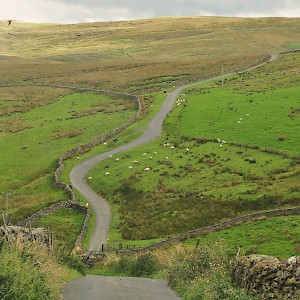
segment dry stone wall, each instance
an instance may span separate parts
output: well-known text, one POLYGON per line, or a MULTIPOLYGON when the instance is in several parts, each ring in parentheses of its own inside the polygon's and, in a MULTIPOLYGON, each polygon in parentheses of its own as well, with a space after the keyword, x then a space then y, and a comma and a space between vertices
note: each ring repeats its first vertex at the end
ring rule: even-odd
MULTIPOLYGON (((75 243, 74 252, 79 246, 79 249, 86 234, 90 217, 90 211, 87 207, 75 202, 76 200, 75 195, 71 186, 65 183, 60 181, 60 177, 64 169, 64 160, 66 160, 88 151, 94 147, 114 136, 135 122, 139 117, 143 110, 141 102, 137 96, 128 94, 88 88, 82 88, 58 85, 39 84, 35 84, 32 86, 44 86, 69 89, 78 91, 79 92, 84 92, 89 91, 97 93, 104 93, 111 96, 115 96, 118 95, 136 102, 139 111, 117 128, 108 133, 105 134, 84 144, 67 151, 57 160, 57 168, 54 173, 55 187, 64 190, 68 196, 69 200, 60 202, 44 208, 40 210, 29 218, 31 222, 34 222, 41 218, 51 214, 62 208, 71 208, 85 213, 85 219, 80 233, 75 243)), ((27 219, 18 223, 19 226, 27 226, 27 219)))
POLYGON ((0 229, 0 236, 5 238, 9 241, 19 241, 23 242, 28 241, 35 241, 39 243, 39 244, 43 244, 49 247, 50 247, 51 239, 51 235, 46 229, 42 228, 29 228, 18 226, 1 226, 0 229))
POLYGON ((237 257, 232 276, 232 281, 236 286, 245 288, 250 294, 259 296, 262 299, 300 299, 300 257, 292 257, 288 260, 280 261, 276 258, 262 255, 251 255, 247 257, 237 257))

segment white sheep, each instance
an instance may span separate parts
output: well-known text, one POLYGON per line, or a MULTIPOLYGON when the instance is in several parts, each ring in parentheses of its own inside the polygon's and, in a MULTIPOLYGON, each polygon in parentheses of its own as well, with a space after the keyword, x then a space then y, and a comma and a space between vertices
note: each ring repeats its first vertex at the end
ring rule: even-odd
POLYGON ((138 164, 139 162, 140 161, 134 160, 134 164, 138 164))
POLYGON ((148 153, 143 153, 143 156, 146 156, 147 154, 148 153))
POLYGON ((130 169, 133 169, 133 167, 131 166, 127 167, 130 169))
POLYGON ((175 146, 171 146, 170 149, 175 149, 176 147, 175 146))
POLYGON ((121 159, 118 158, 116 158, 115 161, 117 162, 121 159))
POLYGON ((105 143, 104 141, 103 145, 107 145, 106 141, 105 143))
POLYGON ((152 160, 152 156, 149 156, 149 159, 152 160))
POLYGON ((224 140, 221 142, 224 144, 226 144, 226 141, 224 140))
POLYGON ((147 167, 143 170, 146 171, 150 171, 152 169, 149 167, 147 167))
POLYGON ((239 124, 241 124, 241 121, 238 121, 239 124))
POLYGON ((111 174, 109 172, 105 172, 105 175, 108 176, 111 174))
POLYGON ((93 178, 90 176, 87 178, 90 180, 93 178))
POLYGON ((156 150, 155 152, 154 150, 154 154, 157 154, 156 150))
POLYGON ((168 160, 169 159, 166 155, 165 159, 168 160))
POLYGON ((189 152, 189 148, 186 148, 186 152, 189 152))
POLYGON ((81 157, 78 156, 75 158, 79 159, 81 157))

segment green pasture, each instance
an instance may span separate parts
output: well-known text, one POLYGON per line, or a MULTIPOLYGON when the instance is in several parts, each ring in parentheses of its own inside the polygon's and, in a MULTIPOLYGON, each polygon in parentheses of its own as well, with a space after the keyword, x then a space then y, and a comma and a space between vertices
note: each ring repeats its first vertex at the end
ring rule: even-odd
POLYGON ((100 164, 87 175, 93 178, 88 183, 108 200, 114 208, 115 217, 111 236, 127 239, 149 239, 168 236, 252 212, 280 207, 299 205, 300 189, 298 156, 299 152, 298 114, 299 100, 297 96, 299 92, 298 79, 294 72, 297 67, 291 62, 299 60, 299 55, 293 54, 281 57, 278 61, 256 70, 226 79, 223 88, 221 82, 213 83, 210 88, 196 87, 183 92, 164 124, 164 134, 161 138, 147 145, 115 156, 100 164), (262 74, 268 74, 264 80, 262 74), (262 94, 261 89, 266 89, 262 94))
POLYGON ((239 143, 251 145, 258 145, 264 148, 288 152, 299 156, 300 124, 299 119, 291 116, 296 108, 300 108, 300 100, 298 96, 300 92, 300 86, 295 87, 285 88, 278 89, 274 91, 268 91, 261 93, 240 94, 233 89, 227 88, 220 89, 214 88, 200 92, 191 92, 188 96, 188 104, 180 116, 179 131, 179 135, 191 137, 198 137, 220 139, 233 143, 239 143))
MULTIPOLYGON (((300 216, 284 216, 280 217, 276 217, 244 224, 237 226, 218 232, 212 233, 199 237, 200 244, 214 243, 222 239, 228 246, 231 254, 235 254, 238 248, 241 247, 241 255, 248 255, 254 253, 273 256, 284 259, 288 258, 294 255, 300 255, 300 216)), ((189 245, 192 247, 196 245, 198 238, 190 239, 184 242, 185 245, 189 245)))
MULTIPOLYGON (((2 133, 1 142, 2 157, 1 162, 1 191, 11 192, 9 203, 10 213, 17 216, 25 207, 35 210, 65 197, 60 190, 55 190, 53 186, 53 175, 58 157, 62 155, 65 151, 82 144, 112 130, 124 122, 136 112, 136 106, 134 102, 120 98, 115 100, 101 94, 85 93, 73 93, 59 98, 55 102, 37 107, 28 111, 22 111, 1 115, 1 122, 6 125, 1 128, 2 133), (17 128, 15 123, 20 124, 17 128)), ((5 99, 1 99, 3 103, 10 102, 5 99)), ((1 198, 1 208, 5 205, 1 198)))
POLYGON ((81 229, 85 216, 83 213, 73 210, 69 208, 63 208, 48 216, 42 218, 37 221, 36 224, 39 227, 49 228, 50 231, 53 235, 54 243, 54 247, 55 251, 63 250, 67 253, 73 250, 75 242, 76 242, 77 238, 81 231, 81 229))

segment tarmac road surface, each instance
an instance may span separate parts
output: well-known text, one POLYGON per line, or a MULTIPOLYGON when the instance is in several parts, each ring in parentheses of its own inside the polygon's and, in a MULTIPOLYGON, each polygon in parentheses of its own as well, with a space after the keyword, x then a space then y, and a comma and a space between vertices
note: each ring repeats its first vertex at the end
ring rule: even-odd
MULTIPOLYGON (((106 159, 110 156, 133 148, 146 143, 160 136, 162 132, 162 124, 168 113, 172 108, 180 92, 185 89, 199 84, 224 78, 233 75, 231 73, 183 86, 176 89, 167 96, 159 112, 149 121, 148 126, 143 135, 131 142, 111 151, 97 155, 82 162, 72 169, 70 176, 72 184, 87 200, 93 208, 96 216, 96 224, 90 242, 89 251, 100 250, 102 244, 106 244, 108 231, 110 226, 111 214, 110 209, 106 201, 92 190, 88 185, 84 178, 90 169, 100 162, 106 159)), ((66 300, 94 300, 98 299, 105 300, 132 300, 136 299, 143 300, 172 300, 181 299, 167 286, 167 282, 163 280, 159 280, 140 278, 118 277, 107 277, 90 275, 74 280, 65 285, 64 296, 66 300)), ((268 62, 276 60, 279 56, 274 54, 268 62)), ((251 70, 267 63, 266 62, 250 68, 251 70)))
POLYGON ((66 285, 64 290, 65 300, 178 300, 183 299, 176 295, 176 293, 169 288, 166 281, 162 280, 141 278, 119 277, 98 276, 94 275, 87 275, 87 276, 73 280, 66 285))

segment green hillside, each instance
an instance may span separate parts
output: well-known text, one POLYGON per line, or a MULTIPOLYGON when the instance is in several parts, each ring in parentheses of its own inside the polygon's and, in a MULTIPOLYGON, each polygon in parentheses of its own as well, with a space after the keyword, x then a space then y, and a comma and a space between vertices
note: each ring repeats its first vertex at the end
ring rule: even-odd
MULTIPOLYGON (((1 159, 0 210, 7 207, 13 221, 19 220, 54 202, 66 199, 66 194, 53 188, 53 173, 56 167, 56 160, 63 152, 113 129, 126 120, 136 112, 136 105, 122 97, 109 97, 102 93, 78 93, 68 87, 86 87, 139 94, 148 112, 154 114, 163 99, 162 90, 217 72, 246 64, 266 54, 273 54, 299 48, 299 19, 271 18, 235 18, 201 17, 187 18, 183 17, 114 22, 65 25, 57 24, 32 24, 15 21, 8 27, 6 22, 0 22, 0 89, 1 159)), ((299 149, 297 137, 298 103, 295 97, 298 92, 298 55, 282 56, 279 61, 253 73, 239 75, 226 81, 222 90, 219 83, 207 92, 196 88, 186 93, 187 104, 178 107, 169 117, 165 124, 166 135, 159 141, 125 155, 123 162, 124 171, 119 170, 119 182, 112 178, 99 178, 93 184, 97 190, 99 182, 104 184, 100 192, 106 195, 113 194, 111 200, 119 205, 114 210, 124 221, 114 224, 120 229, 115 234, 119 240, 121 232, 127 238, 146 238, 172 234, 209 223, 257 208, 262 209, 285 205, 296 205, 299 197, 296 158, 299 149), (156 150, 160 155, 147 164, 158 171, 146 177, 141 164, 133 176, 127 168, 132 162, 126 156, 133 157, 156 150), (207 220, 195 217, 204 204, 211 213, 205 212, 207 220), (142 204, 130 202, 129 195, 141 195, 142 204), (227 207, 225 213, 215 213, 215 205, 223 206, 225 200, 227 207), (167 141, 178 149, 168 152, 162 145, 167 141), (222 150, 216 142, 217 137, 229 143, 222 150), (252 166, 244 159, 253 156, 260 162, 252 166), (221 122, 216 122, 214 113, 222 112, 224 117, 221 122), (137 205, 142 208, 133 212, 122 209, 123 205, 129 209, 137 205), (267 118, 260 118, 260 111, 272 111, 267 118), (213 139, 210 143, 202 144, 197 138, 213 139), (160 231, 160 222, 166 224, 164 232, 160 231), (218 106, 213 105, 211 96, 218 101, 218 106), (276 189, 269 183, 276 178, 276 189), (242 126, 237 127, 239 118, 243 118, 242 126), (188 146, 191 150, 187 156, 184 152, 188 146), (150 227, 145 218, 153 220, 150 227), (205 114, 198 120, 205 106, 205 114), (271 123, 277 123, 275 127, 269 128, 271 123), (173 160, 166 161, 165 156, 169 156, 173 160), (282 98, 286 99, 285 104, 280 103, 282 98), (235 155, 241 150, 240 158, 235 155), (244 209, 238 208, 241 202, 244 209), (205 199, 199 202, 198 197, 205 199), (180 179, 180 189, 177 184, 180 179)), ((145 121, 128 128, 119 141, 125 141, 140 134, 145 121)), ((98 148, 83 157, 112 148, 116 145, 109 140, 108 146, 98 148)), ((68 166, 68 171, 77 161, 76 157, 68 166)), ((62 223, 63 215, 58 213, 62 223)), ((67 181, 67 172, 63 177, 67 181)))

